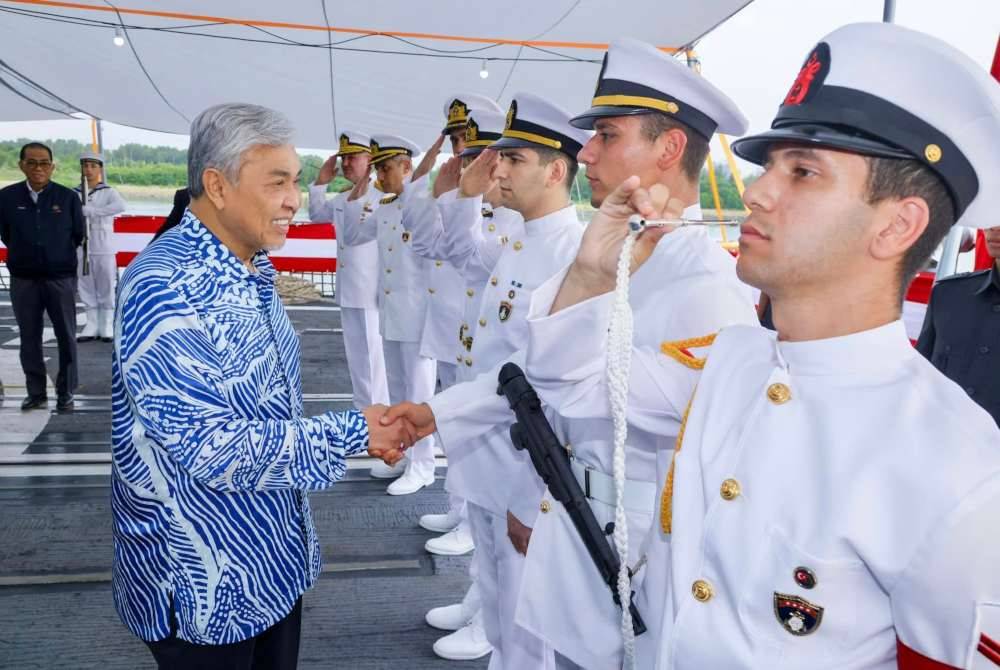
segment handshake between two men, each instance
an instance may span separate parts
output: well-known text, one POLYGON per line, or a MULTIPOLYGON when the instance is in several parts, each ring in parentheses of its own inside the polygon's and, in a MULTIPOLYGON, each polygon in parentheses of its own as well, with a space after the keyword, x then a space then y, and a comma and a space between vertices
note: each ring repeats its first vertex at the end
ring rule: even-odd
POLYGON ((389 407, 382 405, 373 405, 362 411, 368 424, 369 440, 368 455, 378 458, 388 465, 395 465, 404 455, 405 450, 419 440, 432 434, 437 429, 433 413, 428 404, 417 404, 409 402, 403 402, 389 407))

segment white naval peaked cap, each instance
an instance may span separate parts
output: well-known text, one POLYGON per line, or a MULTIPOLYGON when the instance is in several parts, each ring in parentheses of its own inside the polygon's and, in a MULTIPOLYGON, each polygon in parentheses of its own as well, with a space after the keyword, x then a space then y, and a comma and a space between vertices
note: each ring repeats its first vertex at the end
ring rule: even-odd
POLYGON ((345 130, 340 133, 339 140, 339 145, 337 155, 341 156, 362 153, 370 153, 371 138, 365 134, 349 130, 345 130))
POLYGON ((504 129, 506 117, 502 111, 473 110, 470 111, 465 131, 465 148, 459 155, 463 157, 471 157, 476 156, 489 146, 500 139, 504 129))
POLYGON ((91 151, 85 151, 80 154, 79 159, 80 162, 89 161, 98 163, 103 166, 104 164, 104 157, 102 153, 91 151))
POLYGON ((703 77, 672 56, 647 43, 625 37, 610 44, 603 61, 596 88, 591 109, 573 118, 571 122, 579 128, 592 128, 597 118, 645 114, 656 111, 685 124, 707 140, 717 131, 730 135, 741 135, 746 132, 748 125, 747 119, 733 101, 703 77))
POLYGON ((538 96, 527 93, 518 93, 514 97, 508 110, 501 139, 492 145, 490 149, 517 148, 523 147, 532 148, 544 147, 559 150, 577 160, 577 154, 592 136, 592 132, 575 127, 570 124, 570 114, 556 105, 538 96))
POLYGON ((503 112, 502 108, 493 100, 485 96, 471 93, 459 93, 446 99, 443 111, 447 121, 441 134, 447 134, 457 130, 464 130, 470 112, 474 110, 481 110, 503 112))
POLYGON ((372 155, 371 164, 375 165, 393 157, 403 155, 412 157, 421 153, 420 147, 406 138, 392 135, 374 135, 371 137, 370 150, 372 155))
POLYGON ((811 51, 777 113, 769 131, 735 141, 732 149, 745 160, 763 165, 770 145, 780 141, 841 149, 869 156, 917 160, 935 173, 947 187, 955 208, 955 220, 966 226, 986 228, 997 225, 996 211, 1000 210, 1000 86, 983 68, 953 47, 937 38, 890 23, 861 23, 844 26, 824 37, 811 51))

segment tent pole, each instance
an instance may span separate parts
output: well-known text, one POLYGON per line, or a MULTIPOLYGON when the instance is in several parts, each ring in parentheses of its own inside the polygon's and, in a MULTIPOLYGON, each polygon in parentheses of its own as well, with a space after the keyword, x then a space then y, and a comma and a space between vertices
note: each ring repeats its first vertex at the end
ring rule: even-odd
POLYGON ((894 23, 895 7, 895 0, 884 0, 883 9, 883 22, 888 23, 894 23))

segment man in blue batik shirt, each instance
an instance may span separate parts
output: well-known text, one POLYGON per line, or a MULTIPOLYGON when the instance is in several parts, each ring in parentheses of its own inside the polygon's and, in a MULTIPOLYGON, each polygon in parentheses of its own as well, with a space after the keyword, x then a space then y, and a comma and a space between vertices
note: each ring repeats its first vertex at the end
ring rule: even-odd
POLYGON ((266 251, 281 247, 299 203, 299 161, 291 143, 292 129, 284 115, 256 105, 230 104, 208 108, 192 122, 188 169, 191 204, 180 223, 144 250, 123 275, 117 306, 113 368, 113 454, 112 495, 115 547, 113 586, 115 605, 126 627, 147 643, 161 669, 294 668, 297 662, 302 594, 320 573, 321 557, 306 492, 330 486, 346 473, 346 457, 364 451, 393 463, 414 439, 406 425, 380 426, 383 407, 303 417, 298 341, 274 286, 275 271, 266 251))

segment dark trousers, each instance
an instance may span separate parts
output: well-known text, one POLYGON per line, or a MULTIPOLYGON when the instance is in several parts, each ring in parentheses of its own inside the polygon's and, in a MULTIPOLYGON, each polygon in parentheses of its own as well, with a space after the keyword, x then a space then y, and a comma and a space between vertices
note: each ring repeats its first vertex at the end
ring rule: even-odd
POLYGON ((76 277, 53 279, 29 279, 12 277, 10 291, 11 301, 20 336, 20 362, 26 378, 28 396, 46 396, 46 370, 43 353, 43 314, 48 313, 58 343, 59 361, 56 389, 59 396, 72 395, 78 384, 75 299, 76 291, 76 277))
POLYGON ((302 601, 300 597, 292 610, 286 617, 255 637, 236 643, 220 645, 198 645, 176 638, 176 621, 172 622, 171 637, 157 642, 146 642, 157 663, 158 670, 294 670, 297 666, 300 635, 302 601))

